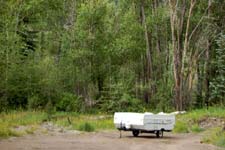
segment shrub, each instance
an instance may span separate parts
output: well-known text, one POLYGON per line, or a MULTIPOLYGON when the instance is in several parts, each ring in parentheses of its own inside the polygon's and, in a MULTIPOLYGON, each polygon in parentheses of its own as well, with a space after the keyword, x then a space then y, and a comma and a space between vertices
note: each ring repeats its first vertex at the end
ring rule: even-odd
POLYGON ((176 122, 173 132, 174 131, 176 133, 188 133, 189 132, 188 129, 188 125, 186 123, 179 121, 176 122))
POLYGON ((218 40, 217 41, 218 48, 216 50, 215 57, 213 61, 212 62, 212 68, 213 66, 214 70, 216 72, 215 76, 216 75, 210 83, 210 88, 211 92, 210 96, 211 100, 210 102, 215 104, 224 105, 225 105, 225 101, 224 97, 225 93, 225 58, 225 34, 221 34, 218 40))
POLYGON ((58 111, 65 111, 69 112, 72 111, 77 112, 81 112, 82 110, 81 111, 82 105, 81 98, 74 95, 75 94, 68 93, 64 93, 62 96, 62 98, 56 102, 56 107, 58 111))
POLYGON ((84 123, 83 123, 79 126, 79 130, 82 131, 91 132, 95 131, 94 125, 93 127, 90 123, 86 122, 84 123))
POLYGON ((0 124, 0 137, 2 138, 6 138, 12 136, 20 136, 24 133, 17 131, 19 132, 11 130, 10 128, 11 127, 5 124, 0 124))
POLYGON ((34 96, 30 96, 28 99, 28 108, 31 109, 36 109, 34 110, 39 109, 45 108, 43 107, 46 105, 46 101, 43 101, 45 100, 40 98, 36 95, 32 95, 34 96))
POLYGON ((130 111, 140 111, 142 106, 141 101, 138 99, 132 97, 128 94, 124 93, 126 94, 123 94, 119 102, 120 108, 121 110, 130 111))
POLYGON ((8 103, 6 99, 7 98, 0 98, 0 112, 6 111, 8 108, 8 103))
POLYGON ((225 147, 225 131, 224 131, 220 128, 216 128, 212 129, 208 131, 207 131, 206 135, 203 139, 203 142, 206 143, 211 143, 218 146, 225 147))
POLYGON ((0 125, 0 137, 8 137, 10 134, 10 130, 5 126, 7 125, 1 124, 0 125))
POLYGON ((111 112, 121 111, 130 112, 139 112, 143 110, 143 105, 141 101, 141 100, 134 98, 128 94, 124 93, 121 97, 116 100, 110 100, 106 101, 101 105, 102 111, 111 112))
POLYGON ((195 124, 191 126, 191 131, 197 133, 204 131, 204 129, 198 126, 200 125, 197 124, 195 124))

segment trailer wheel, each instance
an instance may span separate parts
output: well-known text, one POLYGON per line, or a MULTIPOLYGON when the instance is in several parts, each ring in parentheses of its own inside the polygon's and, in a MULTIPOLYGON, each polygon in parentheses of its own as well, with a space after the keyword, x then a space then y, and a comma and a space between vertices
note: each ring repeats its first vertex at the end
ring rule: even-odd
POLYGON ((132 132, 134 137, 137 137, 139 134, 139 130, 133 130, 132 132))
POLYGON ((158 138, 163 137, 163 130, 160 130, 156 132, 157 139, 158 138))

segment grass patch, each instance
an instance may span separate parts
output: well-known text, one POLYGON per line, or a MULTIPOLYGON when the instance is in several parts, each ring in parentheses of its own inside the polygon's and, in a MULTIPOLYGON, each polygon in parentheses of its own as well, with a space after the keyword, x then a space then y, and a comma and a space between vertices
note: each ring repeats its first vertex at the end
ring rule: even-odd
POLYGON ((28 131, 17 131, 12 129, 19 126, 37 125, 41 123, 42 123, 42 121, 46 119, 47 115, 43 112, 19 112, 13 111, 15 112, 5 113, 1 113, 0 116, 0 137, 5 138, 12 136, 21 136, 27 133, 31 133, 36 129, 32 128, 28 131))
POLYGON ((15 131, 11 129, 7 126, 3 124, 0 124, 0 137, 2 138, 6 138, 12 136, 17 136, 15 137, 21 136, 25 134, 24 132, 15 131))
POLYGON ((199 124, 195 124, 193 125, 192 125, 190 130, 192 131, 190 132, 198 133, 203 131, 205 130, 198 125, 199 124))
POLYGON ((208 109, 203 109, 193 110, 185 114, 179 115, 176 116, 176 124, 174 130, 175 133, 181 133, 194 132, 196 133, 204 131, 204 129, 203 129, 199 126, 199 122, 204 119, 210 117, 208 118, 212 117, 225 119, 225 108, 223 107, 211 107, 208 109))
POLYGON ((173 132, 178 133, 188 133, 189 132, 187 123, 180 121, 176 121, 176 122, 173 132))
POLYGON ((26 133, 29 134, 34 134, 37 129, 37 128, 36 124, 34 127, 34 125, 25 130, 26 133))
POLYGON ((113 123, 113 119, 112 116, 104 115, 101 116, 104 118, 99 117, 99 115, 73 115, 69 116, 66 116, 61 118, 54 121, 54 123, 60 126, 62 126, 70 128, 75 130, 79 130, 86 131, 80 128, 86 124, 88 124, 93 127, 95 131, 104 130, 110 130, 115 129, 115 127, 113 123), (68 118, 68 117, 69 117, 69 121, 68 118))
POLYGON ((91 132, 95 131, 95 130, 94 126, 87 122, 83 123, 85 124, 80 124, 79 126, 79 130, 82 131, 91 132))
POLYGON ((175 127, 173 131, 176 133, 185 133, 189 132, 198 133, 204 131, 205 131, 205 135, 202 141, 202 142, 207 143, 213 144, 218 146, 225 147, 225 131, 222 131, 221 127, 213 127, 212 125, 211 129, 204 129, 199 126, 200 122, 206 120, 207 122, 207 118, 215 118, 225 120, 225 108, 223 107, 211 107, 208 109, 203 109, 193 110, 185 114, 179 115, 176 116, 176 123, 175 127))
POLYGON ((207 143, 211 143, 218 146, 223 147, 225 148, 225 131, 222 130, 222 128, 214 128, 209 130, 208 130, 205 135, 202 141, 202 142, 207 143))
MULTIPOLYGON (((38 127, 44 120, 48 120, 48 115, 44 112, 29 112, 31 111, 24 112, 20 112, 14 111, 16 112, 4 113, 0 113, 0 137, 4 138, 12 136, 20 136, 26 134, 33 134, 38 127), (28 128, 21 132, 13 129, 20 126, 24 126, 28 128)), ((51 115, 51 121, 58 126, 62 126, 69 129, 85 131, 88 132, 104 130, 115 130, 115 127, 113 123, 113 116, 111 115, 97 114, 99 115, 82 114, 63 112, 57 112, 51 115)), ((212 117, 225 119, 225 108, 220 108, 213 107, 208 109, 194 110, 182 115, 176 115, 176 124, 174 130, 175 133, 186 133, 191 132, 198 133, 204 130, 199 126, 199 122, 204 119, 208 117, 212 117)), ((207 143, 211 143, 220 146, 224 146, 224 140, 225 138, 224 131, 222 132, 218 129, 214 129, 209 132, 206 136, 203 141, 207 143)), ((42 132, 47 132, 46 130, 42 132)))
POLYGON ((191 123, 197 123, 204 118, 208 117, 225 118, 225 108, 223 107, 210 107, 209 109, 205 109, 207 108, 201 109, 193 110, 183 115, 178 116, 178 120, 180 118, 187 122, 190 122, 191 120, 191 123))

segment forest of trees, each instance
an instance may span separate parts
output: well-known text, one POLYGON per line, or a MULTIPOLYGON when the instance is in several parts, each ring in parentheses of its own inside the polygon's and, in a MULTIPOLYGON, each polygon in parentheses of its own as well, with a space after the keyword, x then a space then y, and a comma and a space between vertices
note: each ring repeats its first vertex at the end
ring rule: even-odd
POLYGON ((225 105, 225 0, 219 0, 0 0, 0 111, 5 111, 13 109, 43 109, 50 107, 58 111, 73 111, 77 112, 98 111, 106 112, 123 111, 142 111, 150 109, 155 109, 163 111, 178 110, 185 110, 215 105, 225 105))

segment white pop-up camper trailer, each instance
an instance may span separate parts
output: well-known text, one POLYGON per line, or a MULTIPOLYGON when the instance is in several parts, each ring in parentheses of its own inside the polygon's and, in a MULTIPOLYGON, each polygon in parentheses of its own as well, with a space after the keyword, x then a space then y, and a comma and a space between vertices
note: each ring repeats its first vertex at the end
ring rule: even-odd
POLYGON ((173 130, 175 123, 175 114, 171 113, 172 114, 162 113, 155 114, 151 113, 138 113, 120 112, 116 112, 114 115, 114 123, 117 129, 120 130, 128 131, 132 131, 132 132, 134 136, 138 136, 140 132, 141 133, 155 133, 157 137, 163 137, 163 132, 169 132, 173 130))

